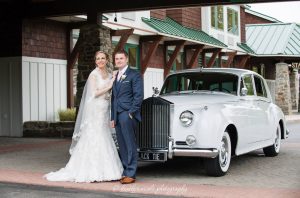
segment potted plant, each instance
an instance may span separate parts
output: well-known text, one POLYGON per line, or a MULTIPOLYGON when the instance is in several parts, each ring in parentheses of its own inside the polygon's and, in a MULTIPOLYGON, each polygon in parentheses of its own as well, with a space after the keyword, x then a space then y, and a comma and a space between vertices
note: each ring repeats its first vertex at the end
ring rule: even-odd
POLYGON ((71 137, 73 133, 75 124, 76 116, 76 108, 66 108, 68 109, 58 111, 59 119, 59 120, 53 128, 54 130, 59 132, 61 137, 71 137))

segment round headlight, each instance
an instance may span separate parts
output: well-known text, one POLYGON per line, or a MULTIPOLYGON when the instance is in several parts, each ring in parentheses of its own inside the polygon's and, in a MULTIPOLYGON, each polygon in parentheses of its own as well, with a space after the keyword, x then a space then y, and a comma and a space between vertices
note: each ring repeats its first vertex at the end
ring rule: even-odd
POLYGON ((182 112, 179 119, 180 119, 181 123, 185 126, 190 126, 192 124, 193 120, 193 113, 191 111, 185 110, 187 111, 182 112))

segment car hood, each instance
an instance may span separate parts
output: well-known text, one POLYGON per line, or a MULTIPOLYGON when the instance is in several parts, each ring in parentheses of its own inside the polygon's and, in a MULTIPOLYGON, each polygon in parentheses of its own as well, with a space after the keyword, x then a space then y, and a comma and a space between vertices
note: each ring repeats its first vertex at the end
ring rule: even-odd
POLYGON ((201 104, 206 103, 204 104, 219 103, 223 103, 226 101, 233 101, 237 100, 237 96, 228 94, 220 93, 208 92, 210 93, 200 93, 186 94, 166 95, 162 95, 158 97, 160 97, 175 104, 191 104, 189 105, 197 104, 201 104))

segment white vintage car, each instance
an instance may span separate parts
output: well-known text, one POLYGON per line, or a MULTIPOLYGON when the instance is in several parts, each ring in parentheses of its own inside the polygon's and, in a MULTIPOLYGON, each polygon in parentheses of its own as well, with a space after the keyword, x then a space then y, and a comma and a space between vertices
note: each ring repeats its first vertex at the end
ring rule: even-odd
POLYGON ((258 74, 252 71, 242 69, 214 68, 199 68, 201 69, 186 70, 169 75, 166 79, 160 92, 158 97, 152 97, 144 100, 142 107, 142 121, 139 126, 137 134, 137 139, 139 150, 139 159, 145 161, 165 161, 177 156, 196 157, 204 158, 205 168, 208 175, 215 176, 221 176, 225 175, 229 168, 232 156, 238 156, 254 150, 262 148, 266 156, 277 156, 280 150, 281 139, 288 138, 288 133, 284 115, 280 108, 273 103, 266 81, 258 74))

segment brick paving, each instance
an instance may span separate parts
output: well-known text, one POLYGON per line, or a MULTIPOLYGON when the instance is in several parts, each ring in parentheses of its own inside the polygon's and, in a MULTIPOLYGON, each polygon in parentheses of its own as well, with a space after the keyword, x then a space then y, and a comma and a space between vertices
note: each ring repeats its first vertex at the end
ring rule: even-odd
MULTIPOLYGON (((122 185, 117 181, 110 182, 92 183, 50 182, 43 178, 44 174, 58 169, 64 166, 67 162, 69 158, 68 150, 70 143, 70 139, 24 138, 0 138, 0 182, 16 183, 69 188, 83 190, 117 192, 162 195, 192 197, 201 197, 205 198, 212 197, 223 197, 227 198, 244 197, 281 198, 300 198, 300 142, 295 140, 291 141, 283 141, 280 155, 274 158, 265 157, 260 150, 232 159, 231 167, 227 175, 223 177, 209 177, 205 175, 202 163, 194 159, 180 159, 165 163, 140 163, 136 183, 128 185, 122 185)), ((297 119, 292 120, 290 117, 288 121, 297 121, 297 119)))

